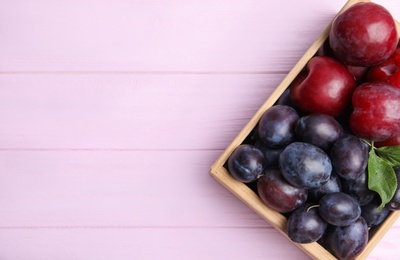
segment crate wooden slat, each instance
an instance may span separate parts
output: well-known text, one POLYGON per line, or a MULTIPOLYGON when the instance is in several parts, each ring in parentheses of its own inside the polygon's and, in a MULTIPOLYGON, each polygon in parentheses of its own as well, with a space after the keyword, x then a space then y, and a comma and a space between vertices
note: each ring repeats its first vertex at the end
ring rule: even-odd
MULTIPOLYGON (((287 88, 298 74, 305 66, 310 58, 312 58, 328 38, 333 19, 317 39, 312 44, 293 68, 282 81, 275 90, 235 138, 210 168, 210 174, 221 184, 255 212, 281 233, 288 239, 290 239, 287 235, 286 229, 287 221, 283 215, 271 209, 263 203, 256 193, 251 190, 248 186, 236 180, 232 177, 224 166, 234 149, 246 139, 255 127, 265 111, 273 105, 287 88)), ((370 231, 371 236, 365 249, 356 259, 358 260, 365 259, 379 242, 385 234, 393 225, 400 216, 400 211, 395 212, 391 212, 385 221, 379 226, 370 231)), ((313 259, 335 259, 337 258, 316 242, 312 243, 306 244, 293 243, 309 256, 313 259)), ((349 0, 338 13, 339 14, 354 4, 360 2, 371 2, 368 0, 349 0)), ((396 20, 397 29, 400 33, 400 25, 396 20)))

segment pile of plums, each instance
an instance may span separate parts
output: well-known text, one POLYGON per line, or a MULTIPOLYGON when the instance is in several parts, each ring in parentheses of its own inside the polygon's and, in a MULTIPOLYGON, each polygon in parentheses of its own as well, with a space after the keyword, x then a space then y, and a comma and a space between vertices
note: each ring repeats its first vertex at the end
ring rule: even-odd
MULTIPOLYGON (((400 144, 400 49, 398 49, 398 36, 394 19, 388 11, 380 5, 370 2, 361 2, 353 5, 336 17, 333 22, 328 39, 325 43, 275 104, 265 111, 251 135, 233 151, 227 162, 227 169, 234 178, 250 186, 267 206, 285 215, 288 219, 287 234, 294 242, 301 243, 318 242, 338 258, 343 259, 353 259, 361 253, 367 244, 369 228, 380 225, 392 210, 400 210, 400 191, 399 186, 391 201, 383 208, 379 207, 381 200, 377 193, 368 189, 368 159, 370 147, 368 141, 383 146, 400 144)), ((400 168, 394 167, 397 177, 400 182, 400 168)))

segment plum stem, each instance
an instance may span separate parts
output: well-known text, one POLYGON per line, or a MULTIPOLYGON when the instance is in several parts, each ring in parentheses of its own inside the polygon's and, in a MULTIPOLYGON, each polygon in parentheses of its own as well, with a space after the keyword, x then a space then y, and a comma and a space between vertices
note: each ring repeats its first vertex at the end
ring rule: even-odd
POLYGON ((361 139, 361 141, 362 141, 368 145, 368 146, 373 147, 373 140, 371 143, 364 139, 361 139))
POLYGON ((317 208, 321 206, 318 204, 314 205, 313 205, 307 208, 307 212, 310 212, 308 211, 312 209, 313 208, 317 208))
POLYGON ((364 139, 360 139, 369 146, 370 146, 372 150, 376 150, 376 147, 374 145, 374 141, 368 142, 368 141, 364 139))

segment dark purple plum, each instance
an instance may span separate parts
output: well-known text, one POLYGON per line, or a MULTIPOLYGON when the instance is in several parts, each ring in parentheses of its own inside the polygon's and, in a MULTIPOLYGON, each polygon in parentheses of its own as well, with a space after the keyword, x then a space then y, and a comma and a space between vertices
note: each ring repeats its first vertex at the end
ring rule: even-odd
POLYGON ((296 123, 299 118, 297 111, 293 108, 289 106, 283 105, 276 105, 269 108, 262 116, 259 122, 258 130, 259 138, 268 146, 273 148, 285 146, 289 144, 295 140, 295 135, 294 131, 296 123))
POLYGON ((234 178, 244 183, 249 183, 255 181, 263 173, 264 167, 264 156, 261 150, 252 145, 248 144, 243 144, 238 146, 230 156, 228 160, 228 167, 229 171, 234 178))
POLYGON ((321 149, 311 144, 300 142, 293 142, 282 151, 279 158, 279 166, 285 179, 294 186, 306 188, 315 188, 319 187, 328 181, 331 175, 332 169, 331 161, 326 153, 321 149))
POLYGON ((343 135, 344 133, 343 129, 338 121, 334 117, 324 114, 311 114, 306 116, 301 117, 298 121, 295 128, 295 133, 298 140, 312 144, 324 150, 324 151, 328 151, 335 141, 343 135))
POLYGON ((308 197, 310 201, 317 202, 325 195, 331 193, 338 192, 342 191, 342 187, 341 178, 337 175, 335 171, 332 171, 331 176, 327 182, 319 187, 311 189, 309 189, 308 197))
POLYGON ((320 199, 318 211, 321 217, 327 222, 332 225, 339 226, 346 226, 350 224, 360 217, 361 213, 361 208, 358 202, 354 198, 347 194, 342 192, 338 192, 332 193, 326 195, 320 199))
POLYGON ((390 212, 390 210, 386 207, 381 208, 383 209, 379 209, 381 202, 380 200, 377 196, 374 200, 367 204, 361 207, 362 212, 361 215, 366 221, 369 227, 373 227, 377 226, 383 222, 386 218, 390 212))
POLYGON ((346 260, 349 259, 353 259, 360 255, 365 248, 368 242, 368 227, 366 221, 361 217, 346 226, 331 226, 328 230, 327 239, 327 243, 329 248, 337 258, 346 260))
POLYGON ((337 140, 333 145, 330 152, 330 156, 332 163, 333 168, 335 169, 339 176, 346 180, 358 178, 365 170, 367 166, 368 158, 368 146, 357 137, 353 135, 345 135, 337 140))
POLYGON ((318 241, 324 233, 328 225, 323 219, 319 216, 317 208, 312 208, 313 204, 309 203, 305 203, 294 211, 290 216, 288 220, 287 227, 288 235, 291 240, 298 243, 309 243, 318 241))
POLYGON ((291 212, 306 202, 308 194, 308 190, 307 189, 295 187, 286 181, 278 168, 270 168, 265 171, 264 175, 257 180, 257 191, 261 199, 266 205, 275 210, 281 213, 286 213, 291 212))

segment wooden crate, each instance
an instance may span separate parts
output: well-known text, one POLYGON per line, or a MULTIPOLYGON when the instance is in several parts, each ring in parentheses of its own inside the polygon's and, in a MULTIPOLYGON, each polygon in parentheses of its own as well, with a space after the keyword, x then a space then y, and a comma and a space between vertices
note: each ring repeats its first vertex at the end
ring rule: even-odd
MULTIPOLYGON (((308 61, 312 58, 327 39, 328 37, 332 21, 321 34, 313 43, 298 62, 278 86, 271 95, 250 120, 211 167, 209 172, 216 180, 270 224, 287 238, 290 240, 286 232, 287 221, 286 217, 265 205, 255 192, 245 184, 238 181, 232 177, 225 166, 229 157, 236 147, 243 143, 249 136, 266 110, 271 107, 288 87, 301 70, 305 67, 308 61)), ((369 254, 400 216, 400 212, 391 212, 385 221, 380 225, 370 230, 370 237, 367 245, 363 252, 355 259, 366 259, 369 254)), ((335 259, 337 258, 316 242, 312 243, 306 244, 293 243, 309 256, 313 259, 335 259)), ((337 14, 339 14, 355 3, 362 2, 369 2, 369 0, 349 0, 337 14)), ((400 25, 396 20, 398 31, 400 32, 400 25)))

